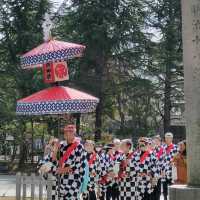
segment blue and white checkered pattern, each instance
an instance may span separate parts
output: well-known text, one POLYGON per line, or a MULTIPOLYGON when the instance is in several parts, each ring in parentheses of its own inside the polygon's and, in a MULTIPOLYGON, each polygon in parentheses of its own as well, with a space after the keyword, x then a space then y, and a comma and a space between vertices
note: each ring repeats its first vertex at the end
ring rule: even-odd
POLYGON ((19 115, 35 115, 54 114, 74 113, 85 113, 92 112, 95 110, 98 103, 98 101, 90 100, 69 100, 65 101, 57 101, 49 102, 51 101, 31 103, 18 102, 17 104, 16 113, 19 115))
POLYGON ((81 56, 83 52, 84 48, 85 47, 72 47, 74 48, 69 48, 52 52, 43 54, 33 55, 34 56, 21 57, 21 66, 25 68, 26 68, 26 66, 36 65, 41 64, 45 64, 45 63, 58 61, 72 58, 77 56, 81 56))

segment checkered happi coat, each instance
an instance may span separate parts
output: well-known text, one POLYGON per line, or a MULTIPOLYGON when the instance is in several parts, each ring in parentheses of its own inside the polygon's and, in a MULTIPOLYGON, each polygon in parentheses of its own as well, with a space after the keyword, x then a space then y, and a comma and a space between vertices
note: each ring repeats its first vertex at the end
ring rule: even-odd
POLYGON ((96 153, 96 158, 94 162, 89 166, 90 178, 90 179, 88 186, 88 190, 89 188, 94 190, 97 185, 98 181, 98 168, 100 160, 99 161, 99 157, 96 153))
POLYGON ((159 178, 161 178, 161 175, 164 164, 164 159, 166 155, 166 152, 164 147, 162 146, 158 146, 157 148, 156 146, 153 152, 155 155, 157 159, 157 164, 156 162, 157 168, 157 174, 159 174, 159 178), (162 152, 159 156, 159 152, 162 151, 162 152))
POLYGON ((167 180, 166 179, 170 181, 172 180, 172 167, 171 162, 176 154, 178 153, 178 146, 175 144, 173 144, 173 148, 168 152, 167 151, 168 146, 166 144, 162 147, 164 147, 166 153, 164 158, 163 165, 162 169, 165 175, 165 178, 164 176, 163 180, 167 180))
POLYGON ((123 177, 119 177, 118 182, 120 194, 120 200, 137 200, 138 195, 137 190, 136 173, 135 168, 135 164, 133 158, 134 154, 133 153, 131 157, 128 157, 128 153, 121 162, 120 165, 122 165, 122 162, 128 162, 126 167, 123 171, 123 173, 126 175, 122 178, 123 177))
MULTIPOLYGON (((90 166, 89 164, 90 181, 89 180, 87 191, 82 194, 83 197, 86 198, 87 198, 89 191, 90 190, 95 190, 97 187, 99 178, 98 171, 98 170, 100 159, 98 155, 99 154, 96 154, 96 158, 93 163, 92 162, 90 166)), ((91 154, 87 153, 87 160, 89 161, 91 157, 94 154, 91 154)))
POLYGON ((154 154, 153 151, 149 151, 149 153, 143 161, 142 163, 141 160, 140 160, 143 154, 140 150, 137 150, 134 155, 134 167, 136 172, 136 176, 137 188, 136 188, 138 195, 138 199, 136 200, 142 200, 144 193, 146 192, 150 194, 153 192, 154 188, 152 184, 152 179, 154 178, 158 178, 159 174, 156 173, 158 172, 157 165, 157 159, 154 154))
MULTIPOLYGON (((72 169, 72 173, 67 174, 57 175, 58 187, 57 186, 58 193, 60 197, 60 200, 77 200, 79 199, 81 186, 85 172, 85 165, 86 153, 84 149, 82 144, 79 143, 77 147, 72 152, 68 159, 64 162, 64 167, 69 167, 72 169)), ((60 152, 60 157, 62 157, 70 145, 68 145, 64 142, 61 142, 60 147, 59 154, 60 152)), ((53 164, 52 171, 54 174, 55 172, 59 166, 58 160, 57 162, 52 162, 52 158, 53 157, 49 156, 49 162, 50 160, 53 164)))
MULTIPOLYGON (((101 153, 100 158, 99 166, 98 169, 99 175, 99 179, 100 179, 105 176, 111 171, 113 170, 113 167, 115 163, 115 161, 111 159, 111 157, 106 153, 101 153)), ((106 193, 106 191, 107 187, 111 185, 112 183, 112 182, 110 179, 107 183, 103 184, 99 183, 99 189, 101 194, 106 193)))

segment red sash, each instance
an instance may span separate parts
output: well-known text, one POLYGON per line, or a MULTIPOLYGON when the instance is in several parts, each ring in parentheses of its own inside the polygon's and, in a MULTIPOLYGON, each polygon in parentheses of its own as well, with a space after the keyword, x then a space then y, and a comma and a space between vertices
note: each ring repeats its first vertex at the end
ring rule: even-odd
MULTIPOLYGON (((102 177, 101 178, 99 181, 99 183, 104 185, 105 184, 109 182, 108 179, 108 175, 107 174, 102 177)), ((109 157, 113 162, 116 158, 114 155, 110 154, 109 157)))
POLYGON ((160 159, 161 155, 162 155, 164 150, 163 147, 161 147, 157 154, 157 158, 160 159))
POLYGON ((76 141, 70 145, 67 149, 63 156, 62 157, 61 159, 60 157, 59 163, 60 167, 63 167, 64 162, 68 159, 71 154, 74 149, 75 151, 76 146, 77 147, 79 143, 80 142, 76 141))
POLYGON ((133 156, 134 152, 133 152, 129 153, 129 155, 127 157, 127 159, 129 159, 133 156))
POLYGON ((175 144, 171 144, 167 147, 166 152, 168 155, 172 149, 173 149, 174 145, 175 144))
POLYGON ((109 155, 112 161, 115 161, 118 155, 122 154, 121 150, 120 152, 119 150, 116 155, 116 152, 114 155, 112 154, 109 155))
POLYGON ((143 163, 144 161, 150 153, 150 151, 146 151, 140 158, 140 163, 143 163))
POLYGON ((101 178, 99 181, 99 184, 106 185, 104 184, 108 183, 108 178, 107 180, 108 176, 109 175, 105 175, 102 177, 101 178))
POLYGON ((126 176, 126 173, 125 172, 128 164, 128 160, 131 159, 132 155, 133 157, 134 152, 130 152, 132 153, 129 153, 126 159, 126 160, 121 161, 120 165, 120 169, 118 174, 118 178, 121 179, 126 176))
POLYGON ((88 162, 89 166, 90 166, 95 162, 96 158, 96 153, 93 153, 91 156, 89 161, 88 162))
POLYGON ((116 160, 116 156, 112 154, 109 155, 109 156, 112 161, 115 161, 116 160))

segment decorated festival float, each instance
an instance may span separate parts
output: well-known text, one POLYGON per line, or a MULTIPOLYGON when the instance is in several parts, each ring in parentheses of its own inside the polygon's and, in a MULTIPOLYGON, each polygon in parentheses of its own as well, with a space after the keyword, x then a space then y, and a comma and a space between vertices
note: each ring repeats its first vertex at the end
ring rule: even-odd
POLYGON ((99 101, 99 99, 93 96, 75 89, 60 85, 64 81, 69 80, 69 72, 67 62, 67 60, 78 57, 81 57, 86 47, 83 45, 60 41, 53 39, 50 35, 50 28, 47 32, 48 37, 45 42, 37 47, 28 52, 21 56, 21 65, 24 70, 39 69, 43 71, 43 77, 44 83, 50 84, 53 86, 21 99, 18 100, 16 110, 17 115, 56 115, 62 119, 71 119, 75 116, 76 120, 77 131, 79 134, 80 125, 80 121, 81 113, 87 113, 94 112, 99 101))

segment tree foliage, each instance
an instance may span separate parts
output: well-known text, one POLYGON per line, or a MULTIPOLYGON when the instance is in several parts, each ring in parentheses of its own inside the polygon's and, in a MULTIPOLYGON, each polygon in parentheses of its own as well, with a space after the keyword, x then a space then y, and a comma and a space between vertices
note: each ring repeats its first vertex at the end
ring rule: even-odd
MULTIPOLYGON (((57 13, 54 23, 55 27, 52 31, 52 35, 58 39, 87 45, 84 57, 68 61, 70 72, 70 81, 66 83, 96 96, 100 99, 95 118, 95 128, 97 133, 101 130, 115 131, 122 135, 126 134, 132 136, 145 135, 160 130, 163 121, 165 131, 169 129, 171 112, 175 101, 183 100, 183 94, 181 82, 183 78, 182 65, 182 54, 180 1, 164 0, 72 0, 62 8, 63 13, 57 13), (160 39, 154 39, 157 34, 160 39)), ((23 71, 19 64, 19 56, 23 53, 43 42, 42 25, 45 13, 49 11, 51 4, 49 0, 1 0, 0 5, 0 100, 0 116, 1 124, 9 124, 15 121, 16 129, 22 133, 18 134, 23 139, 28 119, 16 117, 15 112, 16 100, 29 95, 45 87, 42 81, 40 71, 23 71)), ((49 131, 54 129, 50 127, 57 123, 55 119, 48 118, 49 131)), ((57 134, 53 130, 51 134, 57 134)))
MULTIPOLYGON (((0 3, 0 38, 1 36, 0 45, 0 55, 1 53, 0 62, 0 88, 1 98, 0 102, 1 106, 0 112, 1 118, 1 124, 2 128, 6 126, 13 127, 14 124, 14 130, 7 130, 7 132, 14 135, 15 141, 20 143, 22 148, 25 141, 26 124, 27 118, 23 118, 15 116, 15 108, 17 99, 27 96, 42 87, 42 84, 35 84, 32 79, 33 79, 35 72, 28 72, 21 69, 19 62, 19 57, 24 53, 37 45, 42 42, 43 35, 42 34, 42 26, 44 15, 48 10, 50 5, 47 0, 2 0, 0 3)), ((21 163, 22 165, 24 160, 23 151, 21 147, 21 163)))

